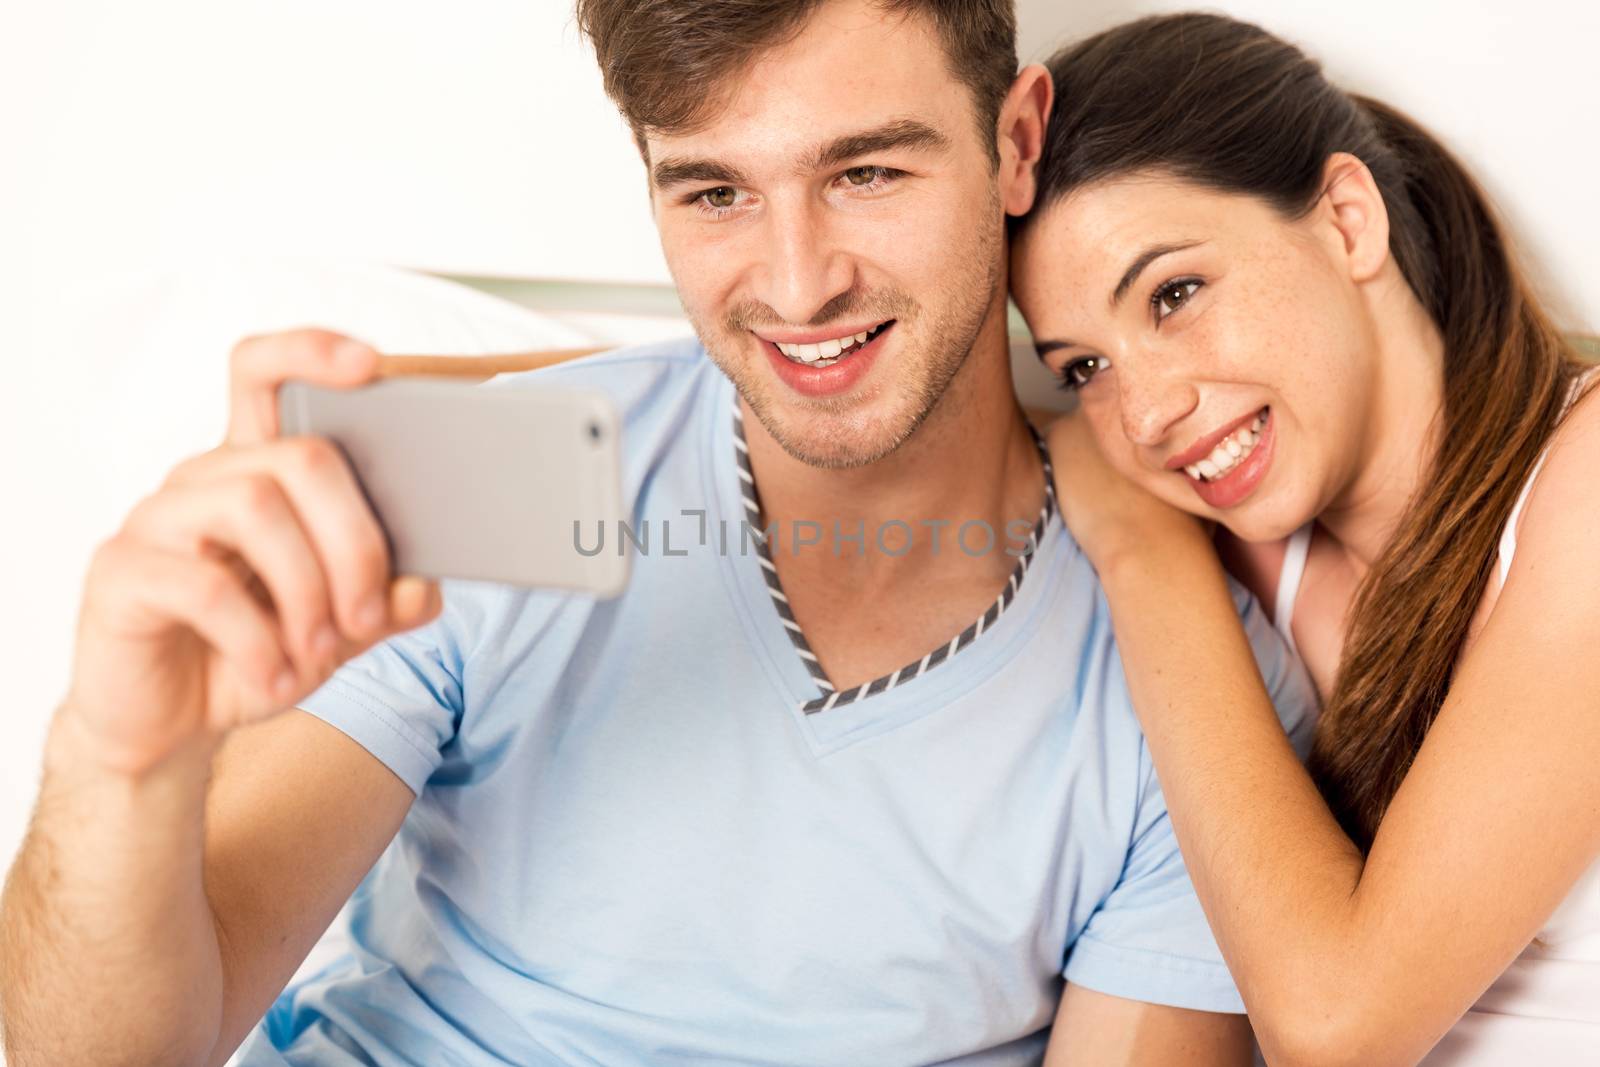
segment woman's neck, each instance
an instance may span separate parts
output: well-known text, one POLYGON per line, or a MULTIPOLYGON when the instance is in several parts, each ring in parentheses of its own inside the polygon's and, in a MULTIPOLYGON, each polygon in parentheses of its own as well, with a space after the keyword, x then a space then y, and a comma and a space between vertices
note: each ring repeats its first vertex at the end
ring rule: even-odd
POLYGON ((1316 520, 1347 557, 1358 578, 1362 578, 1387 547, 1436 454, 1442 402, 1443 340, 1434 323, 1396 270, 1372 295, 1375 388, 1363 445, 1344 487, 1316 520))

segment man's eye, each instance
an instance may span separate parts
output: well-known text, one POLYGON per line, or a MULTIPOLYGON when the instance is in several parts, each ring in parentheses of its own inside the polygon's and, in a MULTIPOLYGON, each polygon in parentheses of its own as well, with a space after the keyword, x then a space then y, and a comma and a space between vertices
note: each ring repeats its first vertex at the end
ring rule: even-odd
POLYGON ((737 201, 737 191, 731 187, 717 187, 701 194, 702 201, 712 208, 723 209, 732 207, 737 201))
POLYGON ((845 178, 852 186, 865 186, 871 184, 884 174, 884 168, 877 166, 859 166, 848 169, 845 173, 845 178))
POLYGON ((1155 308, 1158 320, 1163 319, 1181 307, 1203 283, 1194 279, 1184 279, 1166 283, 1152 296, 1152 304, 1155 308))

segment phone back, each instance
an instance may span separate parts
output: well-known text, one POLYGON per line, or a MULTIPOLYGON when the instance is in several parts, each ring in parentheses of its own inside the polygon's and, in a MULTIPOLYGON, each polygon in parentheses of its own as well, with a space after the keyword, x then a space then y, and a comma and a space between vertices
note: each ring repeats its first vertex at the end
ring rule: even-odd
POLYGON ((285 383, 278 392, 282 433, 324 435, 342 448, 389 539, 396 573, 505 582, 527 586, 572 589, 609 597, 621 592, 629 564, 614 535, 604 539, 608 550, 586 556, 577 546, 596 544, 596 524, 612 527, 626 516, 622 501, 619 418, 607 395, 594 391, 521 384, 499 387, 418 378, 396 378, 353 389, 331 389, 300 382, 285 383))

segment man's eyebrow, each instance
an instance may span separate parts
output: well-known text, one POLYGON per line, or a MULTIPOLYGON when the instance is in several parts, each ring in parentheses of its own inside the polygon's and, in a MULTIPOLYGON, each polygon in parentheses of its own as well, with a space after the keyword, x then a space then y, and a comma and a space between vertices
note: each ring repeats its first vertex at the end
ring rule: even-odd
POLYGON ((1194 247, 1205 242, 1199 241, 1189 241, 1180 243, 1151 246, 1145 250, 1134 260, 1123 274, 1112 295, 1110 303, 1114 307, 1119 303, 1143 271, 1155 260, 1167 255, 1194 247))
POLYGON ((732 166, 712 159, 676 157, 668 157, 657 162, 652 169, 652 181, 657 188, 665 188, 674 185, 701 182, 734 185, 744 185, 748 183, 744 174, 732 166))
POLYGON ((874 128, 844 135, 820 147, 813 158, 809 169, 813 171, 830 169, 848 160, 874 153, 899 149, 942 151, 950 146, 949 138, 928 124, 914 119, 898 119, 874 128))
MULTIPOLYGON (((898 149, 940 151, 950 147, 949 138, 926 123, 912 119, 898 119, 874 128, 841 136, 817 149, 806 169, 813 171, 829 169, 849 160, 868 154, 898 149)), ((651 169, 652 183, 658 188, 697 182, 747 186, 748 180, 744 173, 729 164, 708 158, 668 157, 657 162, 651 169)))

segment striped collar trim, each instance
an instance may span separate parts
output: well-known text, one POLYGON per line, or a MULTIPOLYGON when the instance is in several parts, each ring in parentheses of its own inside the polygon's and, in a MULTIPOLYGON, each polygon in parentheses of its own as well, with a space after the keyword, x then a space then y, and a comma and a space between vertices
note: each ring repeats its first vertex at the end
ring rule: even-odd
MULTIPOLYGON (((802 703, 801 710, 809 715, 845 706, 890 690, 931 670, 974 643, 981 634, 992 627, 1017 596, 1049 523, 1056 511, 1052 466, 1046 443, 1030 423, 1028 427, 1039 451, 1043 467, 1045 494, 1043 504, 1004 589, 979 617, 948 642, 889 674, 845 690, 838 690, 828 678, 793 613, 781 583, 766 537, 756 536, 757 558, 775 609, 799 657, 821 694, 802 703)), ((733 437, 741 497, 750 529, 761 531, 759 496, 754 479, 737 395, 733 403, 733 437)))

